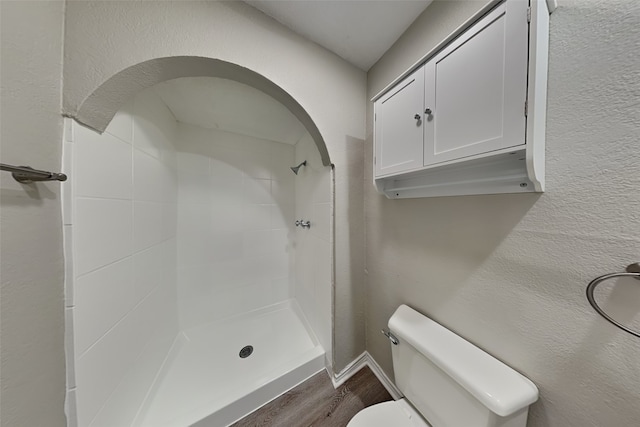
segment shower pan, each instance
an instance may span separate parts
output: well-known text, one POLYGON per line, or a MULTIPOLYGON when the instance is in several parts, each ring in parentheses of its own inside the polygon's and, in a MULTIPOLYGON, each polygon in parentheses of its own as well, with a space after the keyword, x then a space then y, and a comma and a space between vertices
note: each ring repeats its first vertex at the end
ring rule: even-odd
POLYGON ((273 399, 273 390, 286 391, 320 370, 324 367, 324 351, 304 321, 304 316, 294 302, 290 300, 237 316, 230 317, 210 325, 201 325, 182 332, 177 340, 161 382, 153 392, 153 398, 145 409, 144 416, 139 425, 147 427, 170 426, 226 426, 248 413, 247 408, 257 408, 273 399), (250 345, 254 351, 244 359, 239 353, 250 345), (225 387, 211 387, 212 384, 225 384, 225 387))
POLYGON ((73 373, 66 403, 70 426, 227 426, 326 367, 331 359, 331 239, 332 181, 330 168, 323 167, 318 150, 308 132, 286 108, 263 93, 239 83, 213 78, 189 78, 169 81, 139 93, 118 113, 102 136, 69 120, 64 145, 64 171, 70 178, 63 188, 68 295, 74 299, 67 309, 67 335, 68 371, 73 373), (248 115, 265 118, 250 125, 235 118, 248 115), (305 218, 315 225, 310 228, 296 227, 296 218, 305 218), (114 168, 122 172, 107 181, 101 178, 114 168), (303 165, 307 172, 297 174, 303 165))

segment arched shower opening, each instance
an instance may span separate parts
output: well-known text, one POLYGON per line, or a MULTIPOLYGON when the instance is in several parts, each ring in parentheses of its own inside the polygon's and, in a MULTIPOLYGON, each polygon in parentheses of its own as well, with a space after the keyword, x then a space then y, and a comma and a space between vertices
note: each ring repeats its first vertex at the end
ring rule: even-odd
POLYGON ((331 357, 332 179, 326 145, 310 117, 289 94, 262 76, 234 64, 207 58, 179 57, 154 60, 126 69, 103 84, 79 108, 76 121, 105 133, 100 134, 75 122, 67 125, 64 155, 71 181, 65 191, 65 239, 69 278, 68 290, 74 293, 74 305, 68 312, 69 367, 74 373, 75 386, 68 398, 68 413, 80 426, 117 425, 147 426, 228 425, 321 369, 331 357), (294 174, 290 169, 306 161, 294 174), (309 220, 311 227, 298 226, 309 220))

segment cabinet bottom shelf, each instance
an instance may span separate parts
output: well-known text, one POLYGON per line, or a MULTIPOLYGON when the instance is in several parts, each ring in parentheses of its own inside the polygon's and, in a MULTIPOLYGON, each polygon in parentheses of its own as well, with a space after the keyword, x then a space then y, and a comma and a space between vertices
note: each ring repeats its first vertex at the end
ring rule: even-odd
POLYGON ((531 179, 528 171, 525 150, 520 150, 484 158, 467 160, 456 164, 443 166, 396 176, 384 177, 375 179, 375 185, 379 192, 392 199, 409 198, 511 193, 543 192, 543 183, 535 179, 531 179))

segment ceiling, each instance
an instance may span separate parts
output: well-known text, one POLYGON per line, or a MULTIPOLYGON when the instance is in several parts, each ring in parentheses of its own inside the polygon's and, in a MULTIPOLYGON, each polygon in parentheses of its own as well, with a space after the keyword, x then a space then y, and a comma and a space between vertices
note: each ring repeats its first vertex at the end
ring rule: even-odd
POLYGON ((154 88, 178 121, 189 124, 211 129, 216 129, 263 139, 290 144, 296 144, 306 132, 304 126, 284 105, 257 89, 235 81, 211 77, 190 77, 171 80, 158 84, 154 88))
POLYGON ((432 0, 311 0, 244 0, 249 4, 275 19, 293 31, 335 53, 347 61, 364 71, 368 71, 404 32, 432 0))

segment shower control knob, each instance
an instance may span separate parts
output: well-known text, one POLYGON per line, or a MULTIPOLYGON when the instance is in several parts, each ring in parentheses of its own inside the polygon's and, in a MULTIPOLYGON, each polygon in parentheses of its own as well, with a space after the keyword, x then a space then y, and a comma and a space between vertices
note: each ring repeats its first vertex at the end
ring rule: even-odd
POLYGON ((430 108, 426 108, 425 110, 425 114, 430 115, 428 116, 432 115, 432 110, 430 108))
POLYGON ((420 121, 421 117, 419 114, 415 114, 414 119, 418 121, 420 121))
POLYGON ((311 225, 309 220, 306 221, 302 220, 296 220, 295 223, 296 226, 300 226, 304 228, 310 228, 311 225))

